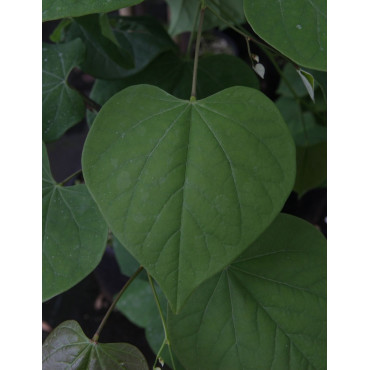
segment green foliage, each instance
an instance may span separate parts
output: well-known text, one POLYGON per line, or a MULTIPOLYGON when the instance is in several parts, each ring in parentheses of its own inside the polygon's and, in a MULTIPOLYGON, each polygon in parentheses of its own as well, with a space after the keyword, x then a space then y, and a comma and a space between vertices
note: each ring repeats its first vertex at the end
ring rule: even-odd
POLYGON ((290 0, 286 1, 264 0, 244 0, 244 7, 246 18, 256 33, 264 40, 297 63, 305 67, 326 71, 326 44, 327 40, 326 29, 327 25, 326 10, 326 0, 290 0))
POLYGON ((168 322, 171 342, 176 354, 186 369, 202 369, 202 370, 227 368, 232 369, 325 369, 326 319, 326 242, 322 235, 312 226, 294 217, 282 214, 276 218, 273 224, 264 232, 262 236, 226 269, 214 276, 197 289, 180 313, 176 315, 169 311, 168 322))
POLYGON ((42 20, 46 21, 68 17, 78 17, 83 15, 101 12, 109 12, 121 8, 127 7, 141 3, 144 0, 81 0, 77 1, 73 0, 42 0, 42 20))
MULTIPOLYGON (((146 16, 119 16, 108 12, 142 2, 138 0, 80 1, 43 0, 43 20, 62 19, 49 39, 57 44, 43 44, 43 142, 59 140, 67 130, 85 118, 91 127, 84 145, 82 159, 82 184, 66 186, 67 181, 57 184, 51 173, 46 147, 43 143, 43 300, 47 300, 75 285, 97 266, 107 245, 113 246, 121 271, 130 278, 113 304, 135 324, 145 329, 145 335, 157 358, 153 368, 162 360, 175 369, 267 369, 282 370, 325 369, 326 313, 326 246, 324 237, 312 226, 297 218, 280 213, 292 189, 300 196, 326 183, 326 72, 326 5, 323 0, 305 0, 278 2, 271 0, 185 0, 168 1, 170 14, 168 30, 154 18, 146 16), (201 34, 197 37, 194 61, 188 58, 194 48, 182 44, 186 37, 170 37, 194 29, 205 14, 203 29, 231 26, 248 41, 249 60, 200 50, 201 34), (70 72, 76 67, 96 79, 90 94, 69 86, 70 72), (275 68, 281 77, 273 102, 263 94, 272 75, 270 68, 275 68), (256 63, 260 63, 266 73, 261 85, 256 73, 256 63), (247 20, 261 39, 256 40, 243 25, 247 20), (252 42, 260 46, 258 58, 249 52, 252 42), (265 55, 271 60, 273 66, 263 63, 265 55)), ((43 346, 43 369, 149 369, 138 348, 125 343, 97 343, 110 309, 94 336, 90 341, 75 321, 64 322, 49 335, 43 346)))
POLYGON ((93 342, 85 335, 77 322, 70 320, 62 323, 52 332, 43 344, 43 370, 50 370, 79 369, 100 370, 104 369, 115 370, 149 370, 148 366, 144 357, 140 351, 132 345, 127 343, 97 343, 93 342))
POLYGON ((42 96, 43 100, 43 120, 42 124, 43 132, 43 140, 46 142, 58 139, 70 127, 82 120, 85 113, 85 107, 82 98, 79 93, 68 86, 67 79, 72 69, 80 63, 84 57, 84 46, 81 40, 77 39, 69 43, 53 45, 43 44, 42 53, 43 51, 43 62, 42 67, 43 79, 42 84, 43 92, 42 96))
POLYGON ((105 248, 107 236, 107 226, 91 196, 84 185, 79 185, 64 187, 54 181, 50 171, 46 148, 43 144, 42 189, 43 214, 42 225, 43 245, 42 249, 43 257, 43 300, 49 299, 73 286, 94 270, 101 258, 105 248))
POLYGON ((139 85, 125 89, 108 101, 98 115, 86 141, 82 159, 85 180, 88 187, 114 234, 120 241, 159 283, 174 310, 178 311, 193 290, 202 282, 224 267, 261 233, 278 213, 292 188, 294 180, 295 156, 294 145, 287 128, 274 105, 257 90, 244 87, 233 87, 194 103, 178 99, 153 86, 139 85))

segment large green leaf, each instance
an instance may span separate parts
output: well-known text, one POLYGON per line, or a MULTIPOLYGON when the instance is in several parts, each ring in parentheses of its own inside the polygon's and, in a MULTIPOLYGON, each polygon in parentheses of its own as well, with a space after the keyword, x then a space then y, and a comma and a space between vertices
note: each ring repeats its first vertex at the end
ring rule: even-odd
POLYGON ((67 83, 68 76, 72 69, 80 63, 84 57, 84 46, 81 40, 77 39, 69 43, 53 45, 51 44, 43 44, 42 51, 43 55, 42 70, 42 93, 43 103, 42 110, 43 118, 42 125, 44 141, 50 141, 58 139, 69 128, 80 121, 85 116, 85 106, 82 98, 77 91, 70 88, 67 83))
POLYGON ((317 124, 314 115, 310 112, 302 112, 300 106, 295 99, 282 97, 275 102, 289 128, 297 146, 307 146, 314 145, 319 143, 326 142, 327 134, 326 127, 317 124))
POLYGON ((79 325, 76 321, 69 320, 64 322, 51 332, 43 344, 42 361, 44 370, 65 370, 69 369, 90 370, 114 370, 118 369, 131 370, 147 370, 149 369, 143 354, 133 345, 126 343, 97 343, 90 340, 84 333, 79 325))
MULTIPOLYGON (((135 75, 122 80, 112 81, 97 80, 94 85, 90 97, 99 104, 103 104, 112 96, 119 91, 129 86, 139 84, 148 84, 157 86, 169 93, 181 99, 189 99, 191 92, 191 85, 193 69, 193 61, 180 58, 172 52, 168 52, 162 54, 141 72, 135 75)), ((229 87, 236 86, 247 86, 259 89, 259 83, 256 75, 246 63, 237 57, 229 55, 213 55, 200 58, 198 68, 197 95, 199 99, 204 98, 229 87)), ((96 114, 92 113, 87 115, 90 125, 96 114)))
POLYGON ((320 143, 315 145, 303 147, 297 146, 296 156, 297 154, 297 172, 296 181, 293 189, 301 196, 309 190, 322 186, 327 178, 327 147, 326 143, 320 143))
MULTIPOLYGON (((195 20, 200 4, 200 0, 167 0, 170 11, 170 17, 169 34, 176 35, 180 33, 193 30, 195 20)), ((221 6, 236 24, 245 22, 245 20, 243 13, 243 4, 242 0, 228 0, 227 2, 223 0, 214 0, 214 3, 210 1, 206 4, 213 8, 217 13, 222 14, 219 9, 221 6)), ((204 30, 210 29, 219 26, 225 27, 226 25, 224 21, 222 21, 208 10, 206 9, 203 27, 204 30)))
POLYGON ((43 257, 43 300, 46 300, 72 287, 90 273, 100 261, 105 248, 107 236, 107 226, 85 185, 78 185, 67 187, 56 184, 51 174, 45 145, 43 145, 43 179, 42 183, 43 209, 43 245, 42 249, 43 257))
POLYGON ((105 104, 97 117, 85 143, 82 159, 84 175, 86 183, 115 236, 158 282, 169 301, 173 310, 178 311, 193 290, 202 282, 223 268, 256 239, 280 211, 293 186, 295 175, 295 147, 287 127, 274 104, 257 90, 245 87, 235 87, 227 89, 200 101, 191 102, 175 98, 157 87, 145 85, 137 85, 126 89, 117 94, 105 104))
POLYGON ((264 40, 273 46, 278 50, 300 65, 310 68, 320 70, 326 70, 327 32, 326 0, 244 0, 244 9, 246 17, 248 21, 256 33, 264 40))
POLYGON ((228 369, 239 370, 326 369, 326 241, 319 231, 304 221, 292 216, 282 214, 278 216, 269 229, 230 266, 203 284, 194 292, 178 316, 168 311, 168 324, 171 344, 177 356, 186 369, 203 370, 228 369))
POLYGON ((102 79, 121 79, 137 73, 147 66, 151 61, 164 51, 172 50, 176 50, 176 46, 161 24, 152 17, 114 17, 110 18, 113 34, 122 51, 126 51, 132 53, 134 61, 134 68, 123 68, 122 65, 117 64, 117 58, 114 58, 106 52, 107 48, 102 48, 102 41, 112 47, 112 41, 108 39, 99 32, 101 25, 98 15, 92 15, 76 19, 74 23, 69 29, 67 37, 70 40, 78 37, 82 39, 86 45, 86 50, 87 58, 81 66, 81 69, 87 73, 102 79))
POLYGON ((45 21, 68 17, 76 17, 88 14, 104 12, 108 12, 138 4, 144 0, 77 0, 79 1, 71 0, 42 0, 42 20, 45 21))

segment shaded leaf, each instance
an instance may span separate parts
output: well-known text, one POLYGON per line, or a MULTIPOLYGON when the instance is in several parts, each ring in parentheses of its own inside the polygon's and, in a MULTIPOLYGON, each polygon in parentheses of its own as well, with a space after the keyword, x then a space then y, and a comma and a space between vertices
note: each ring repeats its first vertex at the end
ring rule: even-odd
POLYGON ((326 127, 317 124, 313 114, 310 112, 302 112, 300 106, 295 99, 285 97, 281 97, 275 102, 289 128, 297 146, 309 146, 325 142, 327 138, 327 132, 326 127))
MULTIPOLYGON (((176 35, 180 33, 193 30, 195 20, 200 4, 200 0, 167 0, 170 11, 170 18, 169 33, 172 35, 176 35)), ((215 0, 215 5, 212 1, 206 4, 211 7, 220 15, 219 7, 222 7, 233 20, 235 24, 242 23, 245 21, 243 10, 243 5, 242 0, 228 0, 227 3, 222 0, 215 0)), ((223 27, 227 27, 223 21, 206 9, 203 26, 203 30, 207 30, 218 26, 223 27)))
POLYGON ((62 370, 66 369, 93 370, 114 370, 118 369, 133 370, 150 370, 142 353, 133 345, 126 343, 96 343, 91 341, 84 333, 79 325, 76 321, 69 320, 64 322, 51 332, 43 344, 42 361, 44 370, 62 370))
POLYGON ((306 147, 297 147, 297 172, 296 181, 293 189, 301 196, 307 191, 321 186, 325 183, 327 176, 327 147, 326 143, 322 143, 306 147))
POLYGON ((72 21, 71 19, 67 18, 61 20, 50 36, 49 39, 55 43, 58 43, 62 41, 64 37, 64 32, 66 27, 69 26, 72 21))
POLYGON ((196 286, 223 268, 257 238, 276 216, 282 207, 293 186, 295 175, 295 146, 288 129, 274 104, 257 90, 245 87, 235 87, 224 90, 205 99, 193 102, 178 99, 153 86, 139 85, 123 90, 108 101, 99 113, 85 143, 82 159, 85 181, 115 236, 159 283, 173 309, 178 311, 196 286))
POLYGON ((326 70, 327 34, 327 27, 326 4, 326 0, 290 0, 286 1, 264 0, 244 0, 244 9, 246 17, 253 29, 261 38, 298 64, 308 68, 320 70, 326 70))
POLYGON ((47 153, 45 145, 43 145, 43 167, 42 178, 43 214, 42 221, 43 237, 42 258, 43 272, 43 297, 44 301, 70 288, 87 276, 99 263, 105 249, 107 234, 107 226, 85 185, 78 185, 67 187, 63 187, 55 182, 51 175, 47 153))
MULTIPOLYGON (((119 91, 129 86, 139 84, 148 84, 157 86, 169 93, 181 99, 189 99, 191 92, 191 85, 193 69, 193 61, 189 60, 181 59, 172 52, 168 52, 162 54, 141 72, 135 75, 122 80, 112 81, 97 80, 94 85, 90 97, 95 101, 102 105, 112 96, 119 91)), ((213 55, 199 58, 197 86, 197 95, 198 99, 202 99, 226 88, 234 86, 247 86, 259 89, 259 82, 252 70, 244 61, 236 57, 228 55, 213 55)), ((91 124, 96 115, 91 112, 88 116, 88 122, 91 124)))
POLYGON ((108 1, 100 0, 81 0, 77 1, 73 0, 42 0, 42 20, 47 21, 67 17, 78 17, 84 15, 103 12, 108 12, 138 4, 144 0, 106 0, 108 1))
POLYGON ((186 369, 202 370, 225 369, 269 369, 273 370, 290 369, 326 369, 326 241, 319 231, 307 222, 292 216, 280 214, 269 228, 238 258, 227 268, 201 285, 192 295, 178 316, 168 311, 168 325, 171 344, 177 356, 186 369))
MULTIPOLYGON (((87 73, 102 79, 121 79, 137 73, 147 66, 151 61, 164 51, 172 50, 176 50, 176 46, 163 27, 159 22, 152 17, 112 17, 110 20, 114 36, 122 50, 130 50, 133 56, 133 62, 134 68, 123 68, 101 49, 96 36, 91 32, 87 34, 84 31, 76 22, 69 30, 68 38, 72 39, 79 37, 85 42, 87 50, 87 57, 81 68, 87 73)), ((100 28, 100 23, 97 15, 82 18, 88 27, 96 33, 100 28)), ((107 40, 102 34, 100 36, 107 40)))
POLYGON ((66 130, 82 120, 85 114, 85 106, 82 98, 77 91, 70 88, 67 83, 68 76, 73 68, 81 63, 84 56, 84 46, 81 40, 77 39, 69 43, 53 45, 51 44, 43 44, 42 51, 43 55, 42 72, 42 108, 43 122, 42 121, 43 138, 44 142, 55 140, 62 136, 66 130))

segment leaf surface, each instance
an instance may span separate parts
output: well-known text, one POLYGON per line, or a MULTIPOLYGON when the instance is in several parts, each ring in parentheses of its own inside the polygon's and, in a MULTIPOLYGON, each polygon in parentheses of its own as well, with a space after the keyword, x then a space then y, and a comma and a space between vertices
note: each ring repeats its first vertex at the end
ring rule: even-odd
POLYGON ((77 0, 79 1, 71 0, 42 0, 42 20, 46 21, 68 17, 77 17, 93 13, 108 12, 138 4, 144 0, 77 0))
POLYGON ((43 297, 44 301, 70 288, 80 281, 92 271, 100 261, 105 249, 108 230, 106 224, 85 185, 79 185, 64 187, 56 184, 51 174, 45 145, 43 145, 43 179, 42 183, 43 209, 42 227, 43 231, 42 263, 43 267, 43 297))
POLYGON ((133 345, 126 343, 96 343, 91 341, 83 332, 79 324, 75 321, 70 320, 64 322, 51 332, 43 344, 42 361, 44 370, 62 370, 66 369, 93 370, 114 370, 118 369, 131 370, 147 370, 149 369, 143 354, 133 345))
POLYGON ((85 143, 82 159, 84 176, 87 185, 115 236, 158 282, 174 310, 179 310, 195 287, 228 264, 262 233, 281 209, 293 186, 295 175, 295 149, 293 140, 275 105, 259 91, 245 87, 232 87, 200 101, 192 102, 178 99, 153 86, 137 85, 123 90, 108 101, 99 113, 85 143))
POLYGON ((309 68, 326 71, 327 33, 327 27, 326 4, 326 0, 244 0, 244 11, 247 19, 255 32, 264 40, 288 57, 300 65, 309 68))
POLYGON ((43 58, 42 67, 42 110, 43 120, 42 124, 43 136, 43 140, 46 142, 55 140, 62 136, 66 130, 81 120, 85 114, 85 106, 82 97, 74 90, 69 87, 67 83, 67 79, 72 69, 80 64, 84 57, 84 46, 81 40, 77 39, 69 43, 53 45, 44 43, 42 49, 43 58))
POLYGON ((285 369, 326 369, 326 241, 319 231, 306 222, 290 215, 280 214, 271 226, 239 257, 230 266, 201 285, 192 295, 178 316, 168 311, 168 325, 171 344, 178 358, 186 369, 212 370, 217 369, 249 370, 260 369, 278 370, 285 369))

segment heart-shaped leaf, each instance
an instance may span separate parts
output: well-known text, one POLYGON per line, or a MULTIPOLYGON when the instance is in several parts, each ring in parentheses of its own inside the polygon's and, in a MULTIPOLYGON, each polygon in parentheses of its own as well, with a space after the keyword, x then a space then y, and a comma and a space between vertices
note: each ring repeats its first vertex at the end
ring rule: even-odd
POLYGON ((280 211, 293 186, 295 175, 295 146, 288 129, 274 104, 257 90, 245 87, 235 87, 227 89, 200 101, 191 102, 175 98, 157 87, 145 85, 137 85, 126 89, 117 94, 106 103, 98 115, 85 143, 82 159, 84 176, 87 185, 114 234, 120 241, 157 281, 168 299, 173 310, 178 311, 193 290, 202 282, 226 266, 262 233, 280 211))
POLYGON ((256 242, 225 270, 210 279, 199 287, 190 298, 178 316, 168 311, 168 324, 171 346, 186 369, 202 370, 231 369, 267 369, 271 370, 292 369, 326 369, 326 241, 320 232, 308 223, 292 216, 281 214, 256 242))
POLYGON ((42 118, 43 140, 47 142, 58 139, 69 128, 80 121, 85 116, 85 106, 82 97, 74 90, 69 87, 67 83, 68 76, 72 69, 80 63, 84 57, 84 46, 80 39, 76 39, 69 43, 53 45, 51 44, 43 44, 42 51, 43 55, 42 72, 43 79, 42 82, 42 118))
POLYGON ((279 0, 244 0, 244 9, 246 17, 255 32, 264 40, 273 46, 278 50, 300 65, 310 68, 321 70, 326 70, 326 57, 327 27, 326 4, 326 0, 289 0, 285 1, 279 0))
POLYGON ((46 21, 68 17, 76 17, 89 14, 104 12, 108 12, 138 4, 144 0, 109 0, 105 1, 99 0, 80 1, 70 0, 42 0, 42 20, 46 21))
MULTIPOLYGON (((103 104, 116 93, 129 86, 139 84, 148 84, 156 86, 181 99, 189 99, 191 92, 191 85, 193 69, 193 61, 182 59, 172 52, 167 52, 162 54, 142 71, 133 76, 130 76, 122 80, 112 81, 97 80, 94 85, 90 97, 99 104, 103 104)), ((239 58, 229 55, 212 55, 199 58, 197 84, 197 98, 202 99, 231 86, 247 86, 259 89, 259 83, 255 74, 247 64, 239 58)), ((88 111, 87 117, 90 124, 97 114, 88 111)))
POLYGON ((120 369, 129 370, 147 370, 149 369, 143 354, 133 345, 126 343, 97 343, 90 340, 84 333, 79 325, 76 321, 69 320, 64 322, 51 332, 43 344, 42 358, 43 370, 65 370, 69 369, 90 370, 116 370, 120 369))
POLYGON ((43 257, 43 300, 46 300, 72 287, 90 273, 100 261, 105 249, 108 230, 106 224, 84 184, 66 187, 56 184, 51 174, 45 145, 43 145, 43 189, 42 193, 43 199, 43 245, 42 249, 43 257))

